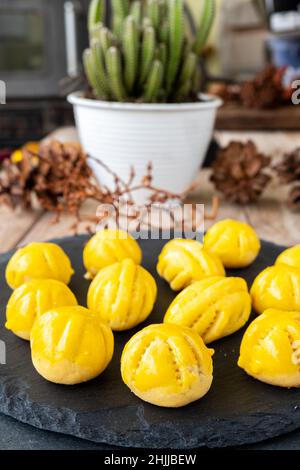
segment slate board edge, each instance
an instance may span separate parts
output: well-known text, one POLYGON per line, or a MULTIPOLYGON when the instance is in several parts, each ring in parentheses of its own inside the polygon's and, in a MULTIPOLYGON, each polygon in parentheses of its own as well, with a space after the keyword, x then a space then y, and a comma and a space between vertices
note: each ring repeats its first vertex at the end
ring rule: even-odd
MULTIPOLYGON (((67 408, 52 408, 46 405, 41 405, 27 400, 18 393, 17 380, 14 384, 9 383, 9 392, 5 399, 3 394, 6 385, 0 375, 0 412, 17 420, 37 428, 62 434, 68 434, 80 438, 98 443, 114 445, 122 447, 150 448, 157 449, 168 447, 175 449, 191 449, 206 446, 211 448, 235 446, 260 442, 286 434, 300 428, 300 413, 295 412, 293 419, 286 419, 285 415, 281 413, 268 414, 262 413, 238 415, 239 423, 233 420, 220 420, 212 418, 204 423, 199 423, 199 436, 187 440, 186 433, 181 433, 174 431, 171 421, 154 426, 150 429, 144 429, 142 435, 138 430, 128 431, 124 437, 107 429, 101 429, 98 423, 97 428, 87 428, 81 421, 83 415, 85 415, 84 421, 89 420, 89 415, 95 420, 97 413, 101 421, 101 412, 85 413, 77 413, 67 408), (224 431, 225 425, 234 430, 235 438, 231 438, 229 444, 224 431), (53 424, 45 424, 43 418, 46 414, 48 419, 53 410, 55 415, 53 424), (222 421, 222 434, 212 434, 210 429, 219 427, 222 421), (72 419, 72 434, 65 422, 69 424, 72 419), (261 437, 260 428, 264 428, 265 436, 261 437), (280 421, 280 429, 276 428, 280 421), (91 439, 91 429, 94 435, 91 439)), ((57 238, 50 241, 57 242, 77 239, 86 240, 90 238, 86 234, 62 238, 57 238)), ((0 263, 7 262, 14 250, 0 255, 0 263)), ((141 425, 143 409, 141 404, 141 425)), ((273 246, 275 245, 269 242, 263 242, 273 246)), ((285 248, 278 245, 276 247, 285 248)))
MULTIPOLYGON (((117 446, 126 448, 173 449, 193 449, 202 447, 215 448, 222 448, 238 446, 246 444, 254 444, 284 435, 296 430, 300 427, 300 413, 294 413, 298 417, 292 422, 287 421, 283 431, 281 419, 286 420, 283 414, 251 414, 238 416, 239 423, 232 420, 222 420, 222 426, 220 420, 214 418, 206 422, 203 430, 203 422, 199 427, 199 434, 197 438, 190 439, 183 433, 175 432, 171 422, 153 427, 147 433, 145 428, 142 433, 133 431, 128 432, 123 436, 99 427, 87 429, 81 422, 82 413, 77 413, 67 408, 55 408, 54 413, 48 405, 43 406, 24 400, 24 398, 13 392, 13 396, 8 400, 2 401, 3 385, 0 378, 0 412, 21 422, 42 430, 55 432, 59 434, 69 435, 96 443, 117 446), (229 444, 224 431, 225 426, 230 427, 231 436, 229 444), (51 425, 43 423, 46 415, 48 421, 51 413, 55 422, 51 425), (222 433, 211 435, 211 428, 222 428, 222 433), (265 437, 261 438, 260 429, 264 427, 265 437), (231 437, 233 427, 236 438, 231 437), (70 420, 73 427, 71 434, 70 430, 70 420), (279 431, 277 428, 279 421, 281 423, 279 431), (242 427, 240 421, 244 421, 242 427), (56 426, 59 421, 59 428, 56 426)), ((86 413, 85 419, 89 420, 89 414, 94 420, 98 412, 86 413)))

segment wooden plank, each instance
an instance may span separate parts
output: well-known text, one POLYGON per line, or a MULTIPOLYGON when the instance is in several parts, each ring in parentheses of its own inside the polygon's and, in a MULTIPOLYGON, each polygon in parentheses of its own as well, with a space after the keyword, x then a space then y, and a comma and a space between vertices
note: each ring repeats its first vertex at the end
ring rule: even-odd
POLYGON ((42 211, 26 211, 20 208, 13 210, 7 207, 2 205, 0 208, 0 252, 2 253, 7 251, 15 247, 26 235, 40 218, 42 214, 42 211))
POLYGON ((295 106, 291 105, 269 110, 250 109, 239 105, 233 105, 229 104, 222 107, 219 111, 217 117, 216 128, 219 130, 238 130, 243 131, 252 130, 256 130, 260 131, 265 130, 300 130, 300 106, 295 106))
MULTIPOLYGON (((192 194, 191 200, 200 204, 205 204, 205 211, 209 213, 211 212, 211 208, 212 198, 218 195, 213 185, 209 180, 210 174, 210 170, 201 170, 196 180, 196 184, 198 189, 192 194)), ((247 216, 243 207, 236 204, 233 204, 220 198, 221 202, 220 208, 218 214, 216 221, 215 220, 205 220, 205 230, 209 229, 215 222, 219 220, 230 218, 245 221, 247 220, 247 216)))
MULTIPOLYGON (((56 221, 55 215, 52 213, 45 213, 20 241, 20 246, 35 241, 44 241, 56 238, 71 236, 77 233, 87 233, 88 231, 87 226, 91 225, 88 220, 83 220, 75 230, 74 225, 76 221, 75 217, 65 214, 62 215, 59 221, 56 221)), ((88 201, 82 211, 82 217, 90 217, 95 216, 98 204, 91 201, 88 201)))
POLYGON ((274 182, 267 190, 260 201, 256 204, 247 206, 246 213, 249 223, 255 227, 260 237, 281 245, 290 246, 300 243, 300 220, 299 213, 293 212, 287 207, 287 191, 283 188, 279 188, 274 182))

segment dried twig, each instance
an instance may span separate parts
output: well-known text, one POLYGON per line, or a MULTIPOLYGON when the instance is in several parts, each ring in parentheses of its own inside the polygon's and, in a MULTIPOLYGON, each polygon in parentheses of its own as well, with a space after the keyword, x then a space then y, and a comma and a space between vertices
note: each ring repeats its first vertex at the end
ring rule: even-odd
MULTIPOLYGON (((101 204, 108 204, 112 205, 118 217, 122 216, 122 206, 125 201, 131 208, 131 214, 126 214, 129 219, 142 223, 141 218, 145 210, 149 210, 155 204, 163 205, 171 201, 178 201, 183 203, 190 192, 196 188, 195 184, 191 186, 181 194, 176 194, 157 187, 153 184, 153 173, 152 162, 148 163, 145 175, 140 182, 135 183, 136 174, 134 168, 130 170, 128 180, 124 180, 103 162, 91 156, 87 156, 77 144, 62 144, 56 141, 41 145, 38 154, 24 148, 22 161, 14 164, 9 158, 4 162, 0 176, 0 198, 2 202, 13 206, 22 205, 26 207, 32 207, 32 202, 35 198, 41 207, 56 214, 54 223, 58 221, 62 213, 68 213, 75 216, 74 230, 77 230, 79 223, 84 219, 97 224, 109 215, 105 213, 92 217, 80 217, 80 211, 84 202, 89 199, 95 200, 101 204), (88 159, 92 160, 102 167, 104 171, 112 177, 113 188, 98 184, 88 164, 88 159), (135 193, 146 189, 149 195, 142 209, 135 204, 135 193)), ((218 206, 218 199, 214 198, 211 214, 204 214, 209 219, 216 217, 218 206)))

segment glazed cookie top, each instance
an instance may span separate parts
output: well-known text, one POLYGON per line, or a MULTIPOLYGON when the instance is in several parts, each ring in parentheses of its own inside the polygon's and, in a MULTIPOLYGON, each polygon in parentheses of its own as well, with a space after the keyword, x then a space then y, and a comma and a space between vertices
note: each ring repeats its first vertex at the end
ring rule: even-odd
POLYGON ((112 329, 120 331, 132 328, 146 319, 151 312, 156 299, 157 291, 156 283, 151 274, 142 267, 136 264, 130 259, 126 259, 118 263, 116 263, 101 270, 94 279, 89 287, 87 303, 89 308, 97 312, 102 320, 109 324, 112 329))
POLYGON ((245 370, 251 375, 267 379, 271 383, 272 377, 281 379, 278 385, 289 386, 288 379, 289 375, 299 377, 300 357, 300 312, 289 312, 269 309, 253 321, 247 330, 242 341, 238 365, 245 370))
POLYGON ((222 263, 218 257, 204 249, 202 244, 196 240, 178 239, 174 239, 167 243, 160 254, 157 266, 157 270, 160 276, 167 280, 170 284, 172 289, 176 291, 183 289, 193 282, 209 276, 225 276, 225 271, 222 263))
POLYGON ((99 271, 105 267, 128 258, 132 259, 136 264, 140 264, 142 259, 142 252, 138 244, 129 233, 121 230, 106 229, 98 232, 89 240, 84 249, 83 254, 83 259, 88 278, 94 278, 99 271))
POLYGON ((163 406, 181 406, 188 402, 189 394, 195 385, 197 387, 195 400, 201 396, 201 383, 206 392, 211 384, 213 368, 212 360, 213 350, 207 348, 199 335, 189 328, 180 327, 176 325, 159 324, 146 327, 131 338, 124 348, 121 361, 121 371, 124 382, 137 394, 142 398, 148 395, 147 401, 163 406))
POLYGON ((281 310, 300 311, 300 270, 297 268, 283 264, 277 264, 279 265, 269 267, 264 270, 258 275, 253 284, 250 292, 252 297, 253 307, 259 314, 269 308, 273 308, 281 310))
POLYGON ((227 219, 229 220, 222 220, 209 229, 204 238, 204 247, 219 257, 226 268, 242 268, 248 266, 255 260, 259 253, 261 246, 260 241, 252 227, 248 224, 233 220, 227 219))
POLYGON ((55 279, 67 284, 69 283, 70 279, 74 272, 72 268, 71 263, 68 257, 61 247, 53 243, 31 243, 17 250, 8 263, 6 270, 6 279, 9 286, 14 289, 18 287, 24 283, 33 279, 55 279))
POLYGON ((278 256, 278 257, 275 264, 277 265, 280 264, 286 264, 300 269, 300 245, 296 245, 296 246, 290 248, 286 250, 278 256))
POLYGON ((36 318, 51 309, 64 306, 76 306, 77 302, 76 298, 67 285, 59 281, 52 279, 40 279, 38 280, 33 280, 23 284, 13 292, 8 302, 6 312, 7 321, 5 325, 7 329, 11 330, 17 335, 28 340, 30 336, 31 329, 36 318))
POLYGON ((194 283, 182 291, 174 300, 169 307, 163 322, 180 325, 194 329, 203 339, 205 343, 209 343, 223 337, 233 333, 242 327, 248 321, 251 311, 251 300, 245 280, 241 278, 210 277, 194 283))
POLYGON ((50 310, 36 320, 33 327, 31 337, 31 347, 34 352, 44 359, 53 364, 64 361, 68 361, 84 367, 92 367, 101 361, 104 369, 111 359, 113 352, 113 336, 111 330, 105 323, 101 322, 97 314, 81 306, 75 306, 71 307, 62 307, 50 310))

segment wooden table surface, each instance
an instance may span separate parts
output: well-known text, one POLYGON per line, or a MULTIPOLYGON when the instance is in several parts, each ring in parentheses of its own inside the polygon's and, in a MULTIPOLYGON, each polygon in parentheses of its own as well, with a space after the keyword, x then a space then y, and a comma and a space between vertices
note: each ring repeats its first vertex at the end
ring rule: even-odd
MULTIPOLYGON (((252 206, 242 207, 228 203, 222 202, 218 215, 217 220, 229 217, 250 223, 254 227, 261 238, 283 245, 291 245, 300 243, 300 214, 291 212, 286 206, 286 191, 278 188, 275 182, 266 192, 258 204, 252 206)), ((54 238, 68 236, 74 234, 74 217, 64 215, 58 223, 54 223, 54 214, 38 211, 26 211, 19 209, 14 211, 6 207, 0 206, 0 252, 5 252, 15 247, 34 241, 44 241, 54 238)), ((199 203, 204 203, 208 212, 210 210, 211 200, 216 193, 209 180, 209 170, 202 170, 198 175, 199 189, 193 196, 193 200, 199 203)), ((84 207, 83 215, 95 215, 97 205, 91 202, 84 207)), ((87 222, 82 222, 79 226, 79 233, 87 232, 87 222)), ((206 230, 214 222, 208 221, 205 226, 206 230)))

